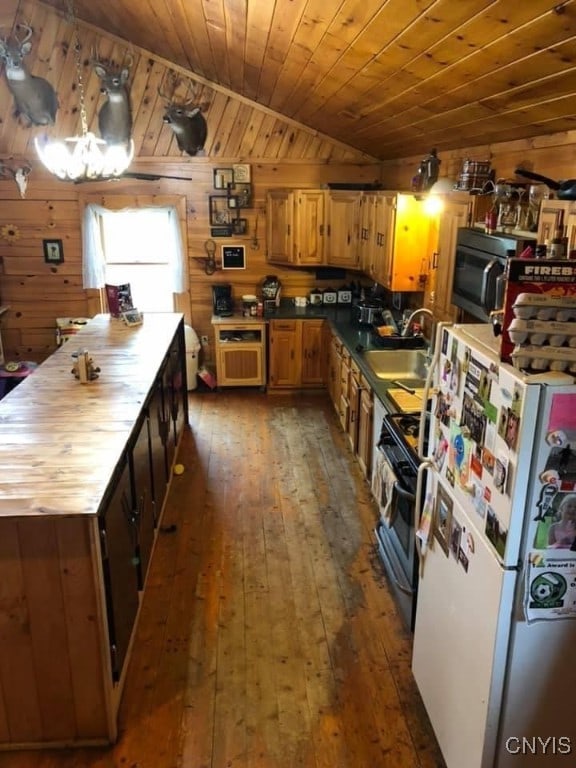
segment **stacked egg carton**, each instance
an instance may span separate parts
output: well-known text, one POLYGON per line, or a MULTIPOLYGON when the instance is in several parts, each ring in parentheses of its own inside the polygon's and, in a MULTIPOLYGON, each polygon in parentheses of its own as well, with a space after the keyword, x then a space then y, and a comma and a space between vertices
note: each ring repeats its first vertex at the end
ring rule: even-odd
POLYGON ((508 335, 514 346, 510 356, 514 366, 519 369, 536 372, 549 371, 563 371, 576 374, 576 296, 555 296, 531 293, 519 293, 512 306, 514 316, 507 328, 508 335))

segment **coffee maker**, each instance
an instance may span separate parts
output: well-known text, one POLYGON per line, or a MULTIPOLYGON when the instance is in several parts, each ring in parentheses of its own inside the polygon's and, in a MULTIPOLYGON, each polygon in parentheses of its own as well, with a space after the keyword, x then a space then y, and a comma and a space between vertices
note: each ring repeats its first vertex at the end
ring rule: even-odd
POLYGON ((213 314, 217 316, 228 317, 233 315, 233 310, 232 287, 230 284, 218 284, 212 286, 213 302, 213 314))

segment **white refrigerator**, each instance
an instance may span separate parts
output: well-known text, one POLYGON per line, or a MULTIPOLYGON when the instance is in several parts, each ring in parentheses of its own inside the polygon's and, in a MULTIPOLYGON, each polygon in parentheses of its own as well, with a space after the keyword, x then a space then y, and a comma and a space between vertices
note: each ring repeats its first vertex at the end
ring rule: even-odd
POLYGON ((448 768, 517 768, 576 765, 576 387, 571 376, 552 372, 530 377, 499 361, 491 324, 441 327, 438 332, 426 463, 427 468, 421 517, 417 522, 421 558, 412 670, 448 768))

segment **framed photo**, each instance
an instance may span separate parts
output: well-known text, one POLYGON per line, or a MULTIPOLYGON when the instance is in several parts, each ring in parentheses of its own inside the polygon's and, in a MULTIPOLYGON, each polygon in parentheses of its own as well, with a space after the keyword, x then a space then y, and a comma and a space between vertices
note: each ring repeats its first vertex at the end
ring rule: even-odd
POLYGON ((228 207, 231 209, 236 209, 240 207, 239 203, 239 199, 236 195, 232 195, 228 197, 228 207))
POLYGON ((237 183, 234 188, 234 193, 238 200, 238 208, 245 208, 250 207, 251 201, 251 184, 237 183))
POLYGON ((245 246, 241 245, 221 245, 222 255, 222 269, 246 269, 245 256, 245 246))
POLYGON ((234 184, 234 176, 232 168, 216 168, 213 172, 213 185, 215 189, 226 189, 234 184))
POLYGON ((210 225, 215 227, 231 225, 232 217, 228 204, 228 196, 209 196, 209 207, 210 225))
POLYGON ((243 183, 250 183, 251 179, 251 166, 248 164, 233 164, 232 168, 233 174, 233 180, 234 184, 243 183))
POLYGON ((43 240, 44 262, 51 264, 58 264, 64 262, 63 248, 61 239, 53 240, 47 240, 43 240))
POLYGON ((233 220, 232 225, 233 233, 237 235, 245 235, 247 232, 248 224, 247 219, 243 218, 238 218, 233 220))
POLYGON ((438 485, 437 491, 435 512, 434 519, 434 535, 447 557, 448 556, 452 535, 452 519, 453 503, 450 497, 446 493, 442 486, 438 485))

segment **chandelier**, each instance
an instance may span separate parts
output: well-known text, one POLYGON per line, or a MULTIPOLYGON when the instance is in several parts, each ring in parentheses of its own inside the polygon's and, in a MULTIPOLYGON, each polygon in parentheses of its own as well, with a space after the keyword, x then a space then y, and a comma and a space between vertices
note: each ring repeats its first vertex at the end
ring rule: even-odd
POLYGON ((49 171, 60 179, 73 181, 107 179, 120 176, 128 167, 133 159, 134 147, 132 138, 127 146, 119 144, 110 144, 88 131, 80 50, 78 27, 71 0, 68 4, 69 18, 74 25, 76 72, 80 105, 81 135, 67 138, 63 140, 51 140, 46 137, 35 137, 36 150, 43 164, 49 171))

